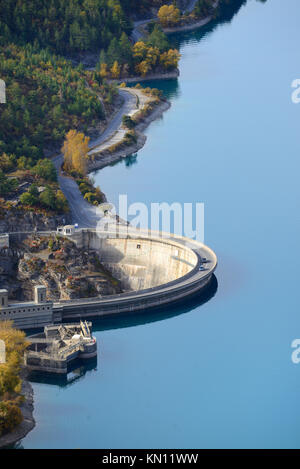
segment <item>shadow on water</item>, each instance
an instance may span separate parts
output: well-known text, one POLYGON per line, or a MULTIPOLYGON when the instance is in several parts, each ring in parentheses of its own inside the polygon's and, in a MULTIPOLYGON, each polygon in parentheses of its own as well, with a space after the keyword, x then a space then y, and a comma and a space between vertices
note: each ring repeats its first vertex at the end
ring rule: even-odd
MULTIPOLYGON (((143 88, 149 87, 153 88, 157 88, 163 92, 164 97, 168 100, 173 100, 179 97, 181 94, 179 82, 177 78, 171 78, 169 79, 144 80, 141 84, 143 88)), ((128 84, 129 87, 133 87, 139 82, 128 84)))
POLYGON ((118 315, 114 317, 110 317, 97 319, 93 319, 93 331, 100 331, 116 329, 139 326, 150 323, 169 319, 190 312, 196 308, 206 303, 215 296, 218 288, 217 278, 213 275, 209 285, 204 290, 188 299, 179 300, 174 306, 161 306, 157 308, 153 308, 150 310, 123 315, 118 315))
POLYGON ((91 373, 97 370, 97 358, 94 358, 87 361, 82 361, 78 360, 68 367, 68 373, 63 375, 54 375, 49 373, 31 372, 29 376, 30 382, 50 385, 54 385, 65 388, 71 386, 76 383, 83 379, 86 375, 91 373))
MULTIPOLYGON (((125 164, 126 168, 130 169, 129 168, 138 163, 138 154, 137 153, 129 155, 128 156, 109 164, 109 165, 106 166, 113 167, 120 164, 125 164)), ((98 169, 93 172, 93 177, 97 177, 97 176, 102 170, 103 169, 98 169)))
POLYGON ((137 164, 137 155, 135 152, 135 154, 127 156, 128 157, 124 158, 124 162, 126 167, 128 168, 136 164, 137 164))

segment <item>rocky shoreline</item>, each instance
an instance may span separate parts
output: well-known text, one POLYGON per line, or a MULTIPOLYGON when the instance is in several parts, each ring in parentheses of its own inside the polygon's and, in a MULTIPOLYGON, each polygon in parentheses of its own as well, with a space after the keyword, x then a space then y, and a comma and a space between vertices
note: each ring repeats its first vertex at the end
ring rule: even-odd
MULTIPOLYGON (((171 27, 167 28, 163 28, 164 33, 166 34, 170 34, 180 32, 190 31, 198 28, 202 27, 207 24, 214 19, 213 15, 211 15, 206 17, 189 23, 183 24, 180 26, 171 27)), ((213 7, 215 11, 219 5, 219 0, 216 0, 212 7, 213 7)))
POLYGON ((155 73, 149 74, 145 76, 135 76, 126 78, 122 78, 118 80, 108 80, 111 82, 115 82, 134 83, 138 83, 150 80, 158 80, 175 79, 179 77, 180 73, 179 69, 174 69, 174 70, 164 73, 155 73))
POLYGON ((189 31, 197 29, 207 24, 211 21, 213 20, 213 16, 210 16, 203 19, 194 22, 183 24, 185 25, 175 27, 173 28, 164 28, 164 32, 167 34, 173 34, 173 33, 189 31))
POLYGON ((23 369, 22 374, 23 383, 22 381, 22 390, 21 394, 25 397, 24 401, 20 406, 23 416, 23 422, 11 432, 0 437, 0 449, 8 449, 12 447, 21 440, 34 428, 36 424, 35 420, 33 416, 34 406, 33 389, 29 381, 27 376, 27 372, 23 369))

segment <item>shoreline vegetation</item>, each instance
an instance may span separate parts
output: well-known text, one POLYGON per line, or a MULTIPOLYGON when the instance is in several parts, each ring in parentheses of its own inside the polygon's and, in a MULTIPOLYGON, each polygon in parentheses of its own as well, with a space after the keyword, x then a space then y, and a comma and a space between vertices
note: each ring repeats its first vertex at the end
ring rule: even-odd
POLYGON ((171 33, 190 31, 197 29, 207 24, 214 19, 215 10, 216 10, 219 4, 219 0, 217 0, 212 4, 212 9, 208 12, 207 16, 198 18, 196 17, 192 17, 181 24, 176 26, 172 27, 163 28, 164 33, 167 34, 173 34, 171 33))
POLYGON ((27 434, 35 428, 36 424, 33 414, 34 412, 34 394, 32 386, 28 379, 27 374, 25 370, 23 370, 21 375, 22 377, 22 386, 21 393, 24 398, 23 402, 20 405, 20 410, 22 413, 23 419, 21 423, 10 432, 0 436, 0 449, 11 448, 24 438, 25 438, 27 434))
POLYGON ((27 340, 24 332, 14 329, 11 321, 2 321, 0 324, 0 339, 4 341, 6 352, 6 358, 4 363, 0 364, 0 448, 6 447, 11 445, 23 438, 34 426, 35 422, 33 418, 33 391, 31 386, 26 377, 26 372, 23 367, 23 358, 24 352, 29 344, 27 340))

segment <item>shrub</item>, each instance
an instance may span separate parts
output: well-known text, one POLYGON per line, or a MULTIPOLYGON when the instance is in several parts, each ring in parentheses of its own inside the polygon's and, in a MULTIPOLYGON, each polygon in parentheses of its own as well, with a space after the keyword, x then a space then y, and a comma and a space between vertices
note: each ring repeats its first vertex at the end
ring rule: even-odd
POLYGON ((133 132, 128 132, 127 134, 126 132, 124 139, 126 144, 129 145, 130 145, 137 142, 137 137, 135 133, 133 132))
POLYGON ((16 427, 23 421, 22 413, 19 407, 12 401, 4 401, 0 403, 0 436, 11 431, 16 427))
POLYGON ((0 195, 6 195, 14 191, 18 185, 18 183, 16 179, 15 178, 11 179, 7 178, 7 176, 2 172, 4 171, 0 170, 0 195))
POLYGON ((57 178, 56 170, 52 161, 45 159, 40 159, 34 167, 33 166, 32 172, 45 180, 54 182, 58 179, 57 178))
POLYGON ((122 119, 122 121, 123 125, 127 127, 127 128, 131 130, 132 129, 134 128, 136 124, 130 116, 126 115, 124 115, 122 119))

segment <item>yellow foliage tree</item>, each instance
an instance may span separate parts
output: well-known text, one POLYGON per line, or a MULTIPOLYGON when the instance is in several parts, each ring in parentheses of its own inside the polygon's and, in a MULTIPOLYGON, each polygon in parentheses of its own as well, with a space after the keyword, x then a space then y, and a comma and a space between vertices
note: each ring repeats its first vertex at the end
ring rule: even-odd
POLYGON ((173 26, 177 24, 179 22, 180 18, 180 10, 173 5, 164 5, 159 9, 158 13, 158 17, 160 22, 163 27, 173 26))
POLYGON ((115 79, 119 78, 120 74, 120 66, 116 60, 111 68, 111 72, 112 78, 116 78, 115 79))
POLYGON ((89 148, 88 145, 90 139, 83 134, 74 130, 70 130, 67 134, 64 144, 62 148, 62 152, 64 155, 64 170, 68 172, 74 171, 79 174, 85 176, 87 171, 86 166, 89 148))
POLYGON ((12 431, 16 427, 21 424, 23 420, 23 416, 20 408, 16 405, 14 401, 4 401, 0 403, 0 436, 6 433, 12 431))
POLYGON ((20 369, 23 358, 24 352, 29 344, 26 340, 26 337, 24 332, 14 329, 12 321, 0 321, 0 339, 5 342, 6 354, 6 363, 0 365, 0 436, 13 429, 22 422, 23 418, 19 405, 21 401, 20 391, 21 393, 22 380, 20 376, 20 369))
POLYGON ((61 210, 66 212, 67 210, 68 212, 68 204, 67 200, 65 196, 61 190, 58 190, 56 194, 57 203, 57 207, 61 210))
POLYGON ((102 63, 100 67, 100 69, 99 73, 102 78, 106 78, 108 74, 107 65, 106 63, 102 63))
POLYGON ((136 73, 139 75, 145 76, 151 68, 151 67, 150 63, 147 60, 143 60, 135 66, 136 73))
POLYGON ((143 60, 146 56, 147 52, 147 48, 146 44, 142 41, 139 41, 135 43, 133 47, 133 57, 139 60, 143 60))
POLYGON ((12 321, 0 321, 0 339, 4 341, 6 346, 6 353, 8 357, 12 352, 17 352, 18 355, 23 357, 24 352, 28 345, 26 338, 25 333, 12 327, 13 325, 12 321))
POLYGON ((154 47, 150 46, 147 51, 146 58, 147 62, 153 67, 155 67, 157 63, 158 59, 160 55, 160 51, 159 51, 158 47, 154 47))
POLYGON ((180 57, 180 54, 177 49, 169 49, 169 50, 161 54, 160 58, 160 62, 162 66, 166 69, 168 69, 177 68, 180 57))

